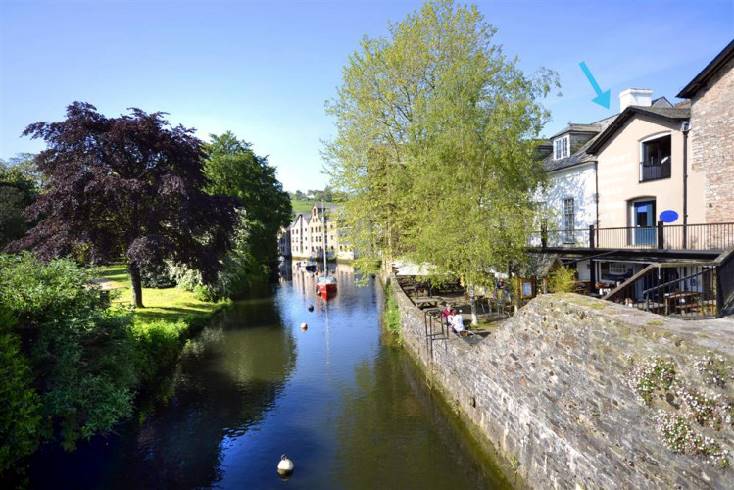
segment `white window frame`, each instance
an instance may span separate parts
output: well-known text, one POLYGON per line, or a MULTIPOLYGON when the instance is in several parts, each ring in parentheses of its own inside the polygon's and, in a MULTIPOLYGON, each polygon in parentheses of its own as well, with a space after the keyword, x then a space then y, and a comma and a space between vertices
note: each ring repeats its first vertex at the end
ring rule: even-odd
POLYGON ((553 148, 554 160, 559 160, 570 156, 570 135, 567 135, 557 138, 553 141, 553 148))

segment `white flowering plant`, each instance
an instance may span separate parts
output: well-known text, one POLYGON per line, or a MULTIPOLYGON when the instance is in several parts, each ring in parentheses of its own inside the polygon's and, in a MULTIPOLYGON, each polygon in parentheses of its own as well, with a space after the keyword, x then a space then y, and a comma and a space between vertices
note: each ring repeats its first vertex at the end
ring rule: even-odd
POLYGON ((641 403, 648 407, 652 407, 658 399, 664 401, 655 417, 656 427, 666 447, 676 453, 705 457, 710 464, 723 469, 730 465, 730 453, 716 438, 705 435, 706 429, 718 432, 723 428, 734 428, 734 403, 719 390, 725 387, 731 376, 731 369, 724 358, 719 355, 715 356, 710 354, 695 359, 693 366, 704 382, 704 389, 694 389, 687 385, 679 378, 676 365, 671 360, 658 357, 639 362, 630 359, 629 385, 641 403))

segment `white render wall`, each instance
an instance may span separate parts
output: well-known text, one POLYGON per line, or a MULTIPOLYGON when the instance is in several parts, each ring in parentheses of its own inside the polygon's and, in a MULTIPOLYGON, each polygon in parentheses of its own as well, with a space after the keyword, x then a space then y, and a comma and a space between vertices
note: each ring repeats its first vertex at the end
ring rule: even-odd
MULTIPOLYGON (((567 169, 550 173, 549 185, 544 195, 544 200, 548 209, 552 215, 547 226, 550 231, 548 239, 550 245, 561 245, 553 242, 560 240, 559 234, 551 231, 563 229, 563 201, 567 198, 574 198, 575 215, 574 228, 579 231, 574 234, 575 239, 582 245, 588 245, 588 227, 596 222, 596 203, 595 199, 596 185, 594 163, 589 163, 567 169)), ((580 262, 575 265, 579 281, 586 281, 590 279, 590 271, 588 262, 580 262)))
MULTIPOLYGON (((562 216, 564 198, 574 198, 575 216, 574 228, 587 230, 590 225, 595 224, 596 214, 595 192, 596 192, 594 163, 589 163, 564 170, 551 172, 549 185, 545 193, 545 202, 552 215, 548 226, 549 230, 559 230, 563 228, 562 216)), ((588 244, 588 234, 582 232, 576 239, 585 239, 584 243, 588 244)))

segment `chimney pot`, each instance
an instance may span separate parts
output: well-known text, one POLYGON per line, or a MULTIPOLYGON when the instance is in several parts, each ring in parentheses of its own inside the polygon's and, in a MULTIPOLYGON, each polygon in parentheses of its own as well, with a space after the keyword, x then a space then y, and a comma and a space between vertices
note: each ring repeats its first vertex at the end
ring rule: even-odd
POLYGON ((653 91, 649 89, 631 88, 619 92, 620 112, 624 111, 629 106, 637 106, 650 107, 652 104, 652 97, 653 91))

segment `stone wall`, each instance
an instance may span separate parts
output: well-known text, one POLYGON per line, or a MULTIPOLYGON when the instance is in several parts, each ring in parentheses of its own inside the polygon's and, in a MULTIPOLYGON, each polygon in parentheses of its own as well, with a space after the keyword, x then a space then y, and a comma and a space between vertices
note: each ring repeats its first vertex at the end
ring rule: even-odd
MULTIPOLYGON (((708 88, 703 89, 692 99, 690 139, 690 162, 692 170, 702 170, 706 172, 705 197, 707 222, 729 222, 734 220, 734 187, 732 183, 734 168, 734 58, 708 83, 708 88)), ((695 195, 688 199, 696 199, 695 195)))
MULTIPOLYGON (((454 335, 448 340, 434 340, 432 358, 424 333, 424 315, 396 285, 395 294, 402 315, 404 344, 453 406, 516 472, 523 485, 538 488, 734 488, 734 469, 717 469, 696 456, 675 455, 664 446, 655 425, 654 411, 641 403, 629 385, 630 359, 660 356, 674 360, 684 375, 693 359, 715 348, 730 363, 734 358, 734 324, 715 320, 709 324, 670 320, 610 303, 575 295, 544 295, 533 300, 486 338, 474 345, 454 335)), ((721 431, 731 442, 734 433, 729 427, 721 431)))

